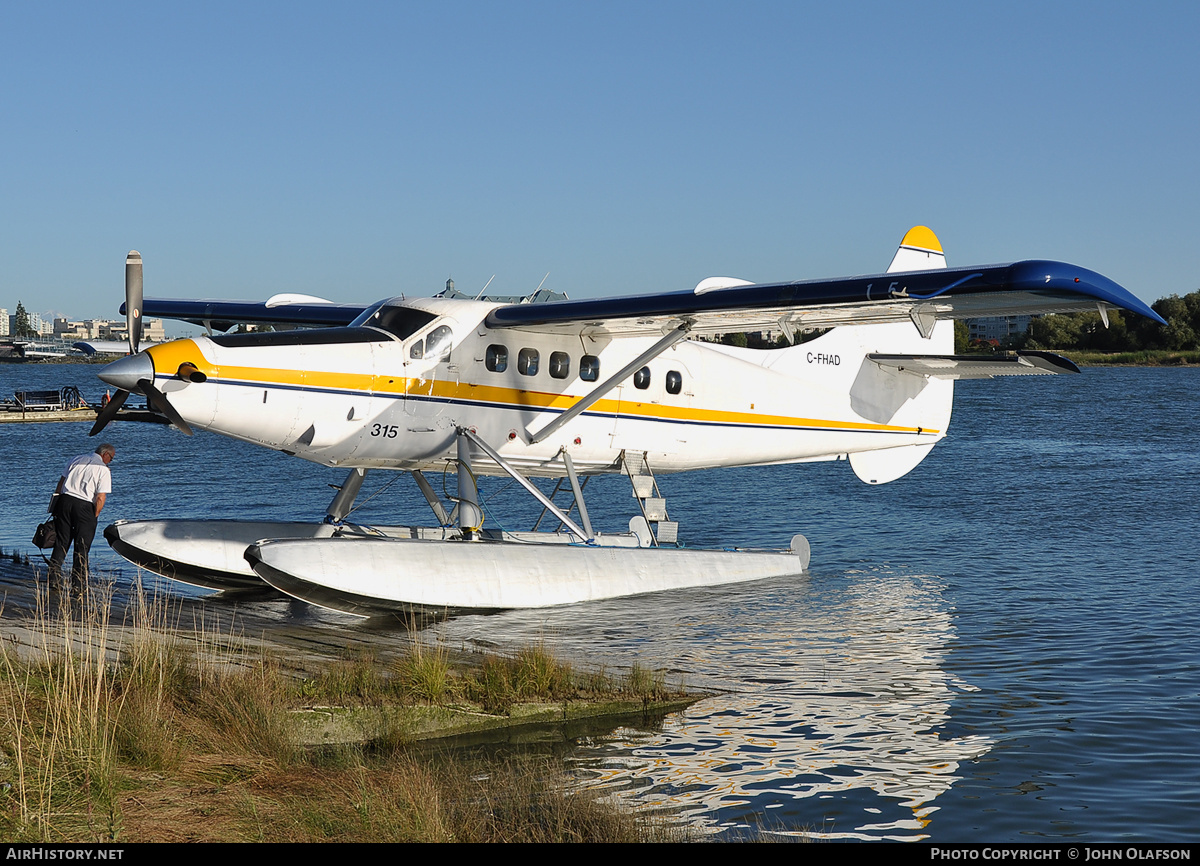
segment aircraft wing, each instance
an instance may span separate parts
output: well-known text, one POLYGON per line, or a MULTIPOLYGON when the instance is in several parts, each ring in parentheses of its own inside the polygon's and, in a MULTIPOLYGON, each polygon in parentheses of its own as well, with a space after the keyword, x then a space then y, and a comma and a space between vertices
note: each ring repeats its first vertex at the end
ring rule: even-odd
MULTIPOLYGON (((717 287, 708 279, 694 290, 572 301, 511 304, 492 309, 485 320, 488 327, 561 334, 592 334, 618 337, 661 335, 687 322, 691 333, 708 334, 778 329, 788 331, 911 320, 925 334, 937 320, 1086 311, 1120 307, 1166 324, 1152 309, 1121 286, 1094 271, 1061 262, 1032 260, 1009 264, 871 275, 834 279, 762 284, 742 284, 717 287)), ((144 299, 143 315, 181 320, 222 331, 241 323, 278 324, 305 327, 346 326, 368 307, 364 305, 336 304, 315 299, 283 300, 284 295, 264 302, 207 300, 144 299)))
POLYGON ((601 299, 501 306, 488 314, 487 327, 564 334, 591 334, 617 336, 655 335, 690 322, 692 333, 711 334, 772 329, 795 330, 911 320, 925 334, 936 320, 1089 311, 1123 308, 1166 324, 1152 309, 1121 286, 1094 271, 1061 262, 1033 260, 1010 264, 871 275, 837 279, 764 284, 747 284, 704 290, 704 282, 697 290, 601 299))
MULTIPOLYGON (((366 309, 368 305, 336 304, 313 299, 297 303, 279 302, 272 299, 265 302, 210 300, 185 300, 146 298, 143 302, 143 316, 180 320, 222 331, 242 323, 275 324, 309 327, 346 326, 366 309)), ((119 313, 125 314, 126 308, 123 303, 119 313)))

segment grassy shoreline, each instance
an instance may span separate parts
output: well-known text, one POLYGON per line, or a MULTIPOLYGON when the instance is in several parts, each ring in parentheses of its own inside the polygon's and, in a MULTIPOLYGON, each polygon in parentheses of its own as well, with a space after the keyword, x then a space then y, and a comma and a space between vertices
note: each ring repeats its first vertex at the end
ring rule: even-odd
POLYGON ((409 655, 387 665, 366 657, 344 659, 309 677, 299 677, 237 636, 180 629, 168 600, 138 593, 121 623, 103 586, 80 597, 40 592, 36 611, 24 621, 22 639, 0 642, 0 833, 12 842, 273 841, 637 841, 681 838, 681 832, 603 801, 574 782, 561 758, 509 745, 479 753, 429 744, 428 735, 451 732, 462 719, 481 719, 504 725, 546 722, 531 706, 559 721, 585 706, 660 709, 689 699, 666 687, 662 674, 635 666, 622 678, 573 669, 536 646, 510 657, 451 651, 415 642, 409 655), (347 735, 312 734, 313 717, 356 717, 347 735), (459 720, 439 730, 439 719, 459 720))
POLYGON ((1080 366, 1129 366, 1152 367, 1176 367, 1200 365, 1200 350, 1183 351, 1163 350, 1145 350, 1107 353, 1067 350, 1052 350, 1061 354, 1080 366))

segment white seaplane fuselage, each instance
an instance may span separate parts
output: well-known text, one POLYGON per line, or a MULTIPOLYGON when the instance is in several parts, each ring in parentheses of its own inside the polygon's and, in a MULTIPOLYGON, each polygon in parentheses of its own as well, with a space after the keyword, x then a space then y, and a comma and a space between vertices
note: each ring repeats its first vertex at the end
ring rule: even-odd
MULTIPOLYGON (((428 314, 429 322, 405 337, 367 325, 330 330, 324 343, 319 330, 185 339, 149 348, 157 384, 190 425, 330 466, 399 469, 439 468, 455 456, 457 427, 469 427, 527 475, 563 475, 562 450, 568 451, 581 474, 620 471, 623 453, 643 453, 656 472, 825 460, 862 452, 918 446, 922 453, 945 435, 950 416, 953 382, 891 371, 865 358, 871 352, 916 350, 947 353, 952 346, 952 322, 941 322, 927 341, 908 323, 840 328, 800 345, 774 350, 753 350, 691 340, 675 344, 545 440, 530 442, 538 430, 655 342, 655 337, 611 339, 599 332, 581 337, 485 327, 484 318, 497 304, 432 298, 388 303, 428 314), (176 376, 181 364, 193 364, 207 379, 197 383, 176 376), (290 333, 306 335, 301 345, 288 345, 290 333)), ((487 475, 501 472, 494 462, 479 454, 474 470, 487 475)))
MULTIPOLYGON (((361 324, 342 329, 200 337, 150 347, 156 384, 189 425, 331 466, 367 469, 420 470, 453 465, 465 427, 525 475, 563 476, 565 451, 581 475, 623 471, 631 454, 657 472, 851 458, 860 477, 871 482, 890 480, 914 467, 947 431, 953 382, 896 372, 866 359, 871 352, 901 348, 948 352, 953 324, 941 322, 927 341, 908 323, 841 328, 794 347, 754 351, 699 341, 677 341, 552 434, 536 442, 538 431, 656 343, 662 336, 609 338, 601 333, 579 337, 486 327, 483 320, 496 304, 434 298, 386 303, 374 312, 422 325, 405 334, 361 324), (869 456, 877 453, 897 455, 883 464, 869 456), (202 375, 181 378, 181 365, 202 375)), ((366 616, 387 611, 531 607, 800 573, 807 567, 808 543, 797 535, 788 551, 743 553, 644 548, 651 543, 647 525, 626 535, 595 536, 585 548, 565 533, 482 534, 483 546, 441 541, 446 534, 406 527, 339 531, 335 540, 327 526, 261 523, 238 527, 209 522, 146 521, 112 526, 105 536, 122 554, 159 573, 207 586, 243 589, 261 580, 313 603, 366 616), (503 553, 486 543, 506 541, 503 553)), ((470 471, 494 475, 505 471, 486 454, 475 453, 470 471)))

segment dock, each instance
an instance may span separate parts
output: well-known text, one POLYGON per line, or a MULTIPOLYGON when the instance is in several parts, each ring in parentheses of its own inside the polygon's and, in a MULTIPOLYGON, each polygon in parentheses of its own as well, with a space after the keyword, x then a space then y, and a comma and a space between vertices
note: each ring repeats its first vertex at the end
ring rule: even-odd
POLYGON ((94 422, 97 416, 97 411, 89 406, 75 409, 61 410, 18 410, 0 411, 0 423, 70 422, 75 421, 81 421, 94 422))
MULTIPOLYGON (((86 406, 75 409, 59 410, 16 410, 0 411, 0 424, 9 423, 74 422, 83 422, 94 423, 98 414, 98 409, 90 406, 86 406)), ((124 407, 114 416, 113 421, 129 421, 168 424, 168 419, 149 410, 136 408, 130 409, 124 407)))

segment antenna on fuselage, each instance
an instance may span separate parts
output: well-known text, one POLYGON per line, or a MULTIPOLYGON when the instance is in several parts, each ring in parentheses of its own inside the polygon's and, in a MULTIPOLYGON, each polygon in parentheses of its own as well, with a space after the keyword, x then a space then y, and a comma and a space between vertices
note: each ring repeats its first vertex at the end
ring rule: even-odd
POLYGON ((495 277, 495 273, 489 279, 485 285, 477 295, 474 300, 478 301, 482 298, 488 287, 495 277))

